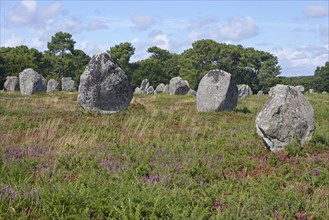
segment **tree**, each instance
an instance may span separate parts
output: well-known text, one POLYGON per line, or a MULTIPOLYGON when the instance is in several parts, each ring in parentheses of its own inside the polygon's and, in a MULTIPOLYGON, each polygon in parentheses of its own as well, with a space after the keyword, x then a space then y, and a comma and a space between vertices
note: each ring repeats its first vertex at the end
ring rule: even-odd
POLYGON ((324 92, 323 91, 329 92, 329 61, 327 61, 324 66, 318 67, 316 69, 314 73, 314 78, 315 76, 314 83, 314 89, 315 89, 320 92, 324 92))
POLYGON ((64 76, 65 76, 65 72, 66 72, 64 67, 65 61, 65 57, 66 53, 72 53, 74 50, 74 45, 76 42, 72 39, 72 35, 68 33, 64 32, 57 32, 54 37, 53 35, 51 39, 51 40, 52 41, 47 43, 48 50, 55 56, 60 57, 60 68, 58 69, 59 77, 60 78, 64 76))
POLYGON ((135 48, 133 47, 131 43, 127 42, 123 43, 121 43, 112 47, 109 48, 111 49, 107 51, 111 56, 120 66, 125 72, 127 75, 130 81, 131 81, 132 75, 132 68, 133 66, 129 63, 131 56, 133 56, 135 52, 135 48))

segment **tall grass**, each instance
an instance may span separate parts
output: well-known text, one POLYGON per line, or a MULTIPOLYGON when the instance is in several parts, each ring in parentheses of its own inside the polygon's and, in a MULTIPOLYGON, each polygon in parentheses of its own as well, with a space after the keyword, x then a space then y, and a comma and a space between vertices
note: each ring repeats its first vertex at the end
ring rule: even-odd
POLYGON ((329 116, 329 96, 325 94, 311 94, 307 96, 315 111, 317 129, 312 140, 302 149, 297 143, 289 145, 284 152, 275 154, 267 151, 263 145, 261 138, 256 134, 254 120, 268 97, 256 96, 240 100, 237 109, 231 112, 197 113, 195 105, 195 98, 191 96, 171 96, 163 94, 154 96, 136 95, 126 111, 110 116, 91 113, 83 113, 76 105, 76 93, 61 93, 49 95, 38 95, 27 98, 22 97, 17 93, 0 93, 0 219, 156 219, 160 218, 183 219, 329 219, 329 172, 329 116))

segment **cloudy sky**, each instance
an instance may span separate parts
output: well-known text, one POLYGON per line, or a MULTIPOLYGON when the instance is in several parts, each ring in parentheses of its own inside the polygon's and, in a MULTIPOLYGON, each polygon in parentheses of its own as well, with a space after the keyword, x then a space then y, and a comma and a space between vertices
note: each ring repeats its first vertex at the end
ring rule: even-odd
POLYGON ((201 39, 212 39, 223 43, 240 44, 244 46, 266 51, 278 56, 283 76, 313 75, 316 66, 323 66, 325 62, 329 60, 329 37, 328 33, 329 19, 328 11, 329 5, 328 1, 307 1, 303 0, 283 1, 223 1, 219 0, 207 1, 154 1, 125 1, 61 0, 57 1, 35 0, 1 0, 1 34, 0 39, 1 47, 12 47, 23 44, 41 51, 46 50, 47 43, 56 32, 62 31, 71 33, 76 43, 76 48, 81 49, 90 55, 100 50, 105 51, 117 44, 124 42, 130 42, 137 49, 131 61, 135 61, 149 57, 145 50, 152 46, 157 46, 175 53, 180 53, 191 46, 192 42, 201 39))

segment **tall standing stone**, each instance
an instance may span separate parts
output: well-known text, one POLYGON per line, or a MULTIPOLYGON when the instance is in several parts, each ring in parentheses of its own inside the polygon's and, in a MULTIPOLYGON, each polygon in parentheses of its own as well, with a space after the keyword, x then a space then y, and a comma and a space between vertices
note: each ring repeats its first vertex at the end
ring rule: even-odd
POLYGON ((188 85, 185 80, 184 80, 180 77, 175 77, 170 80, 169 89, 169 91, 171 95, 183 95, 187 94, 190 89, 188 85))
POLYGON ((149 80, 148 79, 144 79, 141 84, 140 89, 143 94, 146 94, 147 92, 147 90, 149 86, 149 80))
POLYGON ((249 85, 243 84, 239 84, 241 85, 237 85, 238 89, 238 97, 243 98, 245 98, 251 95, 252 95, 252 91, 249 85))
POLYGON ((269 90, 269 98, 256 118, 256 124, 257 132, 263 139, 266 145, 266 147, 272 151, 280 151, 295 138, 300 141, 302 145, 306 142, 310 140, 315 129, 315 125, 313 108, 302 93, 298 90, 291 86, 281 85, 277 85, 269 90))
POLYGON ((75 83, 73 79, 70 77, 64 77, 61 79, 62 87, 62 91, 76 91, 75 87, 75 83))
POLYGON ((47 83, 47 93, 58 92, 59 90, 59 85, 58 81, 54 79, 50 79, 47 83))
POLYGON ((115 61, 111 58, 109 54, 102 52, 94 55, 80 78, 78 101, 79 105, 86 111, 94 111, 107 114, 111 114, 123 111, 127 108, 133 96, 133 92, 129 84, 127 75, 124 72, 115 61))
POLYGON ((222 70, 210 70, 201 80, 198 87, 196 98, 197 109, 199 112, 218 111, 229 111, 233 109, 237 106, 238 98, 238 90, 232 76, 228 73, 222 70))
POLYGON ((22 95, 31 95, 37 92, 46 92, 47 87, 46 86, 46 81, 44 77, 40 74, 35 71, 31 68, 28 68, 19 73, 19 79, 20 91, 22 95))
POLYGON ((169 89, 169 85, 167 83, 164 88, 163 93, 168 94, 170 93, 169 89))
POLYGON ((6 80, 4 84, 4 91, 18 91, 19 89, 19 81, 18 77, 14 76, 8 76, 7 75, 6 80))

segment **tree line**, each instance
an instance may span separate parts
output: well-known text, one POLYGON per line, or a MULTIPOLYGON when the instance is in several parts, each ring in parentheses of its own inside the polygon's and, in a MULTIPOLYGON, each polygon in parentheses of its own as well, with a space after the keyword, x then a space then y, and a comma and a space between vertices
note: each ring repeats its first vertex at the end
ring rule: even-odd
MULTIPOLYGON (((184 51, 180 54, 173 53, 155 46, 148 48, 149 58, 135 62, 130 62, 130 58, 134 55, 135 49, 131 43, 126 42, 110 47, 108 51, 126 73, 133 88, 139 86, 142 80, 146 78, 150 81, 151 85, 156 86, 161 83, 168 84, 171 78, 176 76, 180 76, 188 81, 192 89, 197 89, 198 84, 202 77, 211 69, 221 69, 232 74, 237 84, 248 84, 254 92, 261 90, 266 92, 271 87, 279 83, 293 85, 297 84, 309 88, 313 88, 319 91, 329 91, 329 61, 322 67, 318 67, 315 71, 315 75, 310 77, 276 77, 281 74, 281 69, 277 57, 268 52, 257 50, 253 48, 245 48, 241 45, 236 45, 221 43, 208 39, 204 39, 193 42, 192 47, 184 51)), ((27 68, 32 68, 48 79, 52 78, 59 79, 64 76, 73 78, 78 84, 80 77, 91 58, 82 51, 74 48, 76 42, 72 39, 72 35, 68 33, 58 32, 51 39, 47 44, 48 50, 41 52, 36 49, 27 47, 23 45, 15 47, 0 47, 0 89, 1 89, 7 76, 17 76, 19 72, 27 68)))

